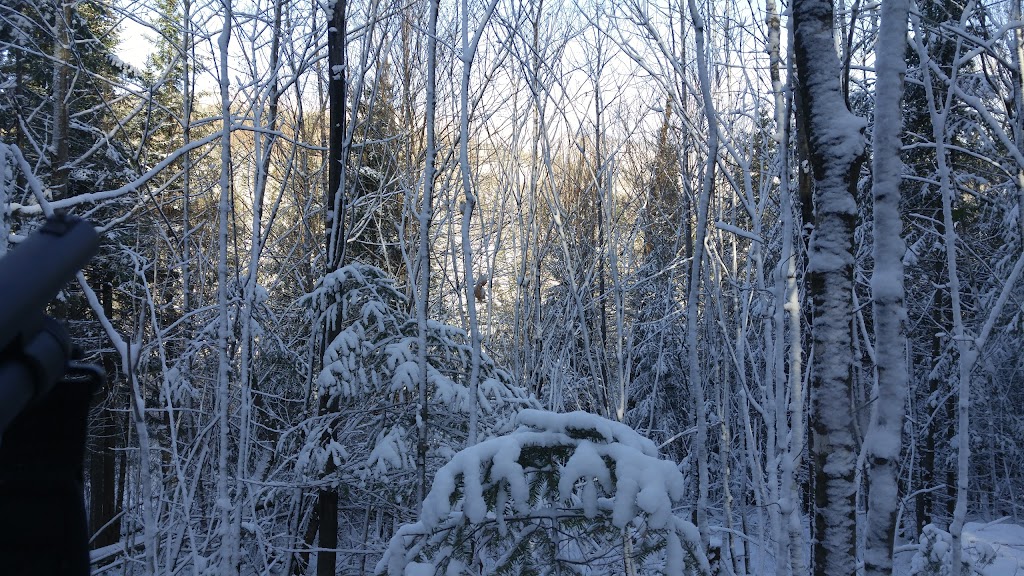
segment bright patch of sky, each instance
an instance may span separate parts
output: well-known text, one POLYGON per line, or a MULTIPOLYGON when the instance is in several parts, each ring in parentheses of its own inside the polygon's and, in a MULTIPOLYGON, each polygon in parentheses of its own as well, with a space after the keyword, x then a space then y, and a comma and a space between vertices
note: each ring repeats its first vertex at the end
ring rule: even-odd
POLYGON ((144 69, 147 60, 154 50, 153 30, 149 24, 144 24, 142 21, 148 11, 135 2, 127 2, 120 5, 124 15, 119 31, 119 42, 116 55, 123 61, 140 70, 144 69))

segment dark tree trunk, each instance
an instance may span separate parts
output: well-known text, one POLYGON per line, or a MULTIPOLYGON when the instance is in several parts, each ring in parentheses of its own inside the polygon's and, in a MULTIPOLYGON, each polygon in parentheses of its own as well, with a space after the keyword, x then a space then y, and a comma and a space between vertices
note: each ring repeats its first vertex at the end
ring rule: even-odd
MULTIPOLYGON (((346 21, 345 16, 346 0, 339 0, 334 6, 329 22, 328 44, 330 81, 328 85, 330 110, 328 188, 326 192, 326 206, 328 210, 326 247, 327 251, 327 272, 336 270, 343 265, 345 246, 345 210, 344 179, 345 159, 344 148, 346 128, 346 66, 345 43, 346 21)), ((318 494, 319 548, 317 559, 317 576, 334 576, 336 563, 336 549, 338 545, 338 493, 336 488, 320 489, 318 494)), ((327 329, 324 345, 331 343, 338 334, 338 327, 327 329)), ((332 459, 328 459, 324 474, 329 477, 335 473, 335 467, 332 459)), ((329 410, 327 404, 329 398, 321 396, 321 410, 329 410)), ((338 422, 335 418, 330 427, 330 435, 338 422)), ((333 322, 329 322, 328 326, 338 326, 333 322)), ((326 443, 331 438, 323 438, 326 443)))
POLYGON ((828 0, 797 0, 793 5, 795 56, 799 78, 799 118, 807 132, 809 157, 814 180, 814 228, 810 240, 808 260, 809 296, 813 302, 812 325, 814 353, 812 359, 810 428, 812 433, 810 450, 815 484, 812 557, 815 574, 835 576, 850 574, 856 565, 856 492, 855 473, 858 451, 851 395, 853 379, 853 245, 857 211, 855 196, 859 172, 865 154, 864 121, 850 113, 840 88, 840 63, 834 48, 832 3, 828 0))
POLYGON ((63 0, 54 0, 55 7, 54 14, 54 67, 52 88, 53 110, 51 137, 51 144, 54 154, 51 159, 52 175, 51 186, 55 200, 68 196, 69 166, 69 124, 68 103, 70 89, 71 69, 69 65, 72 39, 70 28, 73 14, 71 2, 63 0))
MULTIPOLYGON (((118 514, 118 501, 116 497, 116 454, 118 434, 113 406, 117 405, 115 399, 115 387, 117 372, 116 356, 112 354, 104 354, 102 358, 103 367, 107 377, 104 401, 100 402, 98 416, 90 423, 91 435, 95 440, 94 449, 90 457, 89 484, 90 506, 90 536, 94 538, 90 547, 96 549, 116 543, 120 537, 120 520, 116 518, 118 514)), ((113 278, 108 274, 103 280, 101 287, 101 303, 107 318, 113 317, 113 278)))

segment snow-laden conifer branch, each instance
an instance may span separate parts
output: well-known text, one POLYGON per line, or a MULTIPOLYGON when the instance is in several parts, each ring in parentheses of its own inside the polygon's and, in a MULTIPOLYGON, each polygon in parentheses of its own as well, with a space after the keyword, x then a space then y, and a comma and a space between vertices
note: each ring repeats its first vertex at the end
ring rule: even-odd
POLYGON ((684 479, 674 464, 658 458, 654 444, 625 425, 583 412, 561 414, 527 409, 517 414, 515 431, 466 448, 437 472, 418 522, 399 528, 377 568, 377 573, 398 576, 411 573, 431 574, 504 573, 513 568, 589 565, 594 574, 619 574, 629 549, 644 574, 684 575, 688 570, 707 575, 711 571, 697 527, 673 514, 685 494, 684 479), (481 545, 471 550, 463 544, 471 537, 481 545), (632 545, 623 547, 623 535, 632 545))

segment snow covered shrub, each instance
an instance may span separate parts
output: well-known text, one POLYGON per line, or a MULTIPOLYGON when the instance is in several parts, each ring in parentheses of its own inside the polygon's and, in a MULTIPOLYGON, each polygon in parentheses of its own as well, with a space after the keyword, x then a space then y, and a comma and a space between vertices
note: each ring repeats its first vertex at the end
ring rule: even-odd
MULTIPOLYGON (((920 538, 920 545, 912 560, 910 576, 947 576, 952 574, 952 537, 948 532, 941 529, 932 524, 927 524, 923 529, 920 538)), ((993 561, 994 556, 991 552, 991 547, 986 544, 983 548, 976 550, 965 548, 962 557, 962 567, 960 573, 966 576, 974 574, 983 574, 982 569, 993 561)))
MULTIPOLYGON (((339 472, 329 474, 331 483, 347 489, 368 489, 394 503, 410 503, 415 486, 409 470, 415 467, 416 426, 419 377, 417 325, 405 297, 388 274, 377 267, 355 262, 325 276, 306 298, 310 305, 310 320, 336 333, 323 352, 323 367, 317 379, 318 393, 325 413, 304 423, 302 432, 306 439, 296 464, 306 478, 320 479, 332 468, 339 472)), ((430 448, 428 468, 431 473, 465 444, 470 399, 469 381, 472 351, 467 334, 459 328, 430 320, 427 327, 428 387, 430 448)), ((510 375, 483 354, 478 395, 480 436, 487 437, 497 425, 506 424, 517 409, 534 403, 522 389, 512 384, 510 375)))
POLYGON ((695 526, 672 513, 684 493, 684 479, 673 463, 659 458, 654 444, 626 426, 585 412, 563 414, 527 409, 516 415, 517 430, 464 449, 439 471, 423 504, 420 520, 398 529, 376 571, 391 576, 430 575, 541 575, 561 573, 598 575, 611 574, 662 574, 711 573, 695 526))

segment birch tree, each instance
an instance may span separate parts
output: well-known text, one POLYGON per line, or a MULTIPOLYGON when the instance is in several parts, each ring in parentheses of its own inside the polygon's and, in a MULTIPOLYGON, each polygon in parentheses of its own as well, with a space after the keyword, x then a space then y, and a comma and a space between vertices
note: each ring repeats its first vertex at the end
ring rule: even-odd
POLYGON ((796 112, 808 135, 811 165, 814 178, 814 219, 808 256, 809 296, 813 303, 812 315, 813 349, 810 385, 811 403, 810 424, 812 431, 810 450, 814 473, 813 568, 815 575, 845 575, 857 561, 855 468, 858 454, 851 397, 853 370, 853 234, 858 211, 854 196, 865 151, 863 119, 851 114, 840 89, 840 63, 833 40, 833 9, 830 1, 800 0, 793 3, 794 49, 801 101, 796 112))
POLYGON ((902 85, 906 67, 905 59, 908 10, 908 2, 888 0, 882 3, 881 23, 876 48, 876 84, 873 139, 872 184, 874 219, 872 291, 877 395, 873 399, 871 425, 865 438, 869 468, 868 509, 864 558, 866 574, 891 574, 897 509, 899 499, 897 482, 909 375, 905 326, 903 255, 905 251, 900 212, 902 165, 900 158, 902 121, 902 85))

